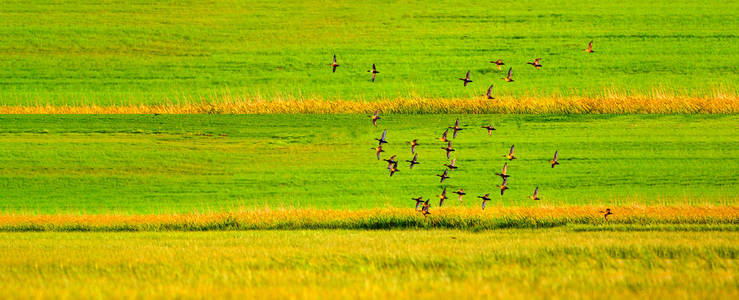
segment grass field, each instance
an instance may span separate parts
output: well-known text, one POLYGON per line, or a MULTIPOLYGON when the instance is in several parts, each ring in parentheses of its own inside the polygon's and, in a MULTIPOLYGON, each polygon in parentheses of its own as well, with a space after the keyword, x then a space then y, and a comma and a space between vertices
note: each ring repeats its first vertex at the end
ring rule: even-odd
POLYGON ((225 210, 247 208, 352 208, 413 207, 412 197, 436 198, 444 186, 449 187, 448 207, 461 206, 452 192, 461 187, 468 193, 462 206, 477 208, 481 205, 476 197, 491 192, 490 206, 682 204, 736 205, 739 138, 736 134, 737 117, 733 115, 642 115, 620 116, 596 115, 385 115, 378 129, 363 115, 263 115, 220 116, 198 115, 58 116, 0 116, 0 188, 3 192, 0 209, 6 212, 69 213, 163 213, 225 210), (458 116, 467 127, 454 141, 458 168, 442 186, 438 177, 447 162, 441 143, 435 140, 458 116), (385 127, 389 141, 384 158, 397 153, 401 161, 400 172, 390 178, 383 161, 378 161, 372 148, 385 127), (509 163, 509 189, 502 198, 496 191, 501 179, 496 176, 506 159, 502 157, 514 143, 518 159, 509 163), (420 164, 410 171, 404 161, 411 158, 410 148, 404 143, 415 138, 422 144, 417 148, 420 164), (498 129, 491 138, 478 126, 493 122, 498 129), (559 151, 561 165, 552 170, 548 163, 555 150, 559 151), (541 204, 528 199, 536 186, 540 187, 541 204))
POLYGON ((718 89, 736 97, 739 51, 737 13, 739 6, 736 1, 573 1, 489 1, 472 3, 458 0, 433 3, 425 1, 279 1, 209 1, 90 3, 83 1, 4 1, 0 9, 0 105, 54 104, 131 104, 174 103, 252 99, 324 99, 367 100, 405 98, 464 98, 480 96, 494 82, 496 97, 570 95, 599 97, 614 92, 626 95, 710 95, 718 89), (499 79, 504 75, 487 62, 500 57, 514 69, 515 82, 508 84, 499 79), (365 71, 375 62, 381 73, 373 85, 365 71), (474 83, 464 89, 458 79, 469 69, 474 83), (341 65, 334 75, 327 64, 335 52, 341 65), (524 63, 541 56, 544 68, 539 71, 524 63), (581 51, 593 39, 596 52, 589 54, 581 51))
POLYGON ((575 233, 556 230, 509 230, 474 233, 459 231, 262 231, 181 233, 0 233, 0 287, 5 299, 50 298, 137 298, 241 298, 245 297, 309 299, 342 298, 387 298, 402 299, 468 297, 576 299, 587 298, 736 299, 739 295, 736 283, 739 236, 734 232, 649 232, 575 233))

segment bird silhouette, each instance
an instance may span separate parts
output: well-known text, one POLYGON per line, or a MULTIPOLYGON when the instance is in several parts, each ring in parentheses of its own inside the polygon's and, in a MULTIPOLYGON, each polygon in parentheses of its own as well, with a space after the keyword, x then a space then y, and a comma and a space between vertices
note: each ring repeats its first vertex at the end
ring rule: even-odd
POLYGON ((489 201, 490 200, 489 193, 482 196, 479 196, 477 197, 482 199, 482 210, 484 210, 486 206, 487 201, 489 201))
POLYGON ((456 158, 454 159, 452 159, 451 163, 447 164, 444 164, 444 166, 446 166, 450 170, 454 170, 458 168, 455 164, 456 162, 456 158))
POLYGON ((392 177, 395 173, 399 171, 398 168, 397 162, 396 161, 393 165, 388 168, 390 172, 390 177, 392 177))
POLYGON ((508 178, 510 175, 507 174, 507 163, 504 163, 504 165, 502 169, 501 173, 495 173, 495 175, 497 175, 504 179, 508 178))
POLYGON ((458 131, 460 131, 464 129, 465 128, 460 127, 460 123, 459 119, 456 119, 455 124, 454 126, 450 127, 447 128, 449 129, 453 129, 453 139, 456 138, 458 131))
POLYGON ((448 129, 446 129, 443 133, 441 137, 442 138, 437 138, 443 142, 447 142, 449 141, 447 137, 448 131, 448 129))
POLYGON ((451 141, 449 141, 447 147, 442 147, 440 148, 446 151, 447 160, 448 159, 450 158, 450 153, 456 150, 452 148, 451 141))
POLYGON ((507 82, 513 82, 514 80, 512 78, 512 67, 510 67, 506 77, 504 78, 500 78, 506 81, 507 82))
POLYGON ((607 222, 608 220, 608 216, 614 214, 612 213, 610 208, 608 208, 604 211, 601 211, 599 212, 604 214, 604 218, 607 222))
POLYGON ((441 194, 439 195, 438 195, 440 199, 440 203, 439 206, 441 207, 446 199, 448 199, 447 194, 446 196, 447 190, 447 189, 445 186, 441 194))
POLYGON ((487 129, 488 135, 490 136, 492 135, 492 131, 496 130, 493 125, 484 125, 486 126, 481 126, 481 128, 487 129))
POLYGON ((424 203, 421 209, 422 213, 424 216, 425 217, 431 213, 429 212, 430 206, 430 199, 427 199, 424 203))
POLYGON ((553 168, 557 165, 559 165, 558 158, 558 151, 555 151, 555 153, 553 159, 549 161, 551 165, 552 169, 553 168))
POLYGON ((535 200, 540 200, 539 195, 538 197, 539 187, 537 186, 533 194, 534 195, 529 196, 530 199, 535 200))
POLYGON ((376 110, 374 114, 369 117, 372 119, 373 126, 377 127, 377 121, 382 118, 380 117, 379 116, 379 110, 376 110))
POLYGON ((469 82, 473 82, 470 79, 470 72, 469 70, 466 74, 465 78, 458 78, 458 79, 463 81, 465 83, 463 84, 466 88, 466 86, 469 82))
POLYGON ((397 163, 396 159, 395 161, 396 155, 391 156, 389 159, 384 159, 384 161, 388 162, 388 168, 390 168, 393 164, 397 164, 397 163))
POLYGON ((500 59, 499 59, 495 61, 490 61, 490 63, 494 63, 498 69, 499 70, 501 70, 501 66, 506 64, 500 59))
POLYGON ((487 90, 486 94, 487 98, 487 99, 491 100, 492 99, 496 99, 492 96, 492 92, 493 86, 492 83, 487 90))
POLYGON ((417 212, 419 209, 419 208, 424 201, 422 195, 421 197, 415 198, 411 198, 411 199, 416 201, 415 211, 416 210, 417 212))
POLYGON ((337 59, 335 53, 333 56, 333 63, 329 64, 331 65, 333 69, 333 73, 335 73, 336 69, 339 65, 337 62, 337 59))
POLYGON ((462 202, 462 197, 467 194, 462 190, 464 189, 460 188, 458 191, 454 192, 454 193, 458 195, 458 200, 459 200, 461 204, 462 202))
POLYGON ((507 190, 508 189, 507 184, 507 178, 504 178, 502 184, 500 185, 496 185, 500 188, 500 192, 502 196, 503 195, 505 190, 507 190))
POLYGON ((448 170, 445 169, 443 173, 444 174, 438 175, 440 174, 435 175, 441 178, 440 181, 440 183, 443 183, 445 179, 451 178, 448 175, 448 170))
POLYGON ((411 145, 411 150, 414 155, 415 153, 415 149, 417 145, 418 147, 419 143, 418 144, 417 139, 415 139, 408 143, 411 145))
POLYGON ((530 64, 536 68, 537 70, 541 68, 543 66, 540 63, 541 58, 537 58, 533 61, 535 62, 527 62, 527 64, 530 64))
POLYGON ((380 160, 381 153, 384 152, 385 152, 382 148, 381 144, 380 146, 379 146, 375 148, 371 148, 374 149, 376 152, 377 160, 380 160))
POLYGON ((419 164, 418 160, 417 162, 417 154, 415 154, 412 160, 407 160, 405 161, 410 163, 410 165, 409 169, 413 169, 414 165, 419 164))
POLYGON ((593 47, 593 40, 591 40, 588 45, 587 49, 582 50, 589 53, 593 53, 594 52, 593 47))
POLYGON ((370 72, 372 75, 371 81, 374 82, 376 77, 376 73, 377 75, 379 72, 379 70, 378 72, 374 63, 372 66, 372 70, 368 70, 367 72, 370 72))
POLYGON ((510 149, 508 154, 507 155, 503 155, 503 157, 507 158, 509 160, 513 160, 517 158, 514 155, 514 149, 515 145, 512 145, 510 149))
POLYGON ((377 139, 378 138, 374 139, 378 141, 380 146, 384 143, 389 143, 386 140, 386 134, 387 130, 385 129, 382 134, 381 138, 377 139))

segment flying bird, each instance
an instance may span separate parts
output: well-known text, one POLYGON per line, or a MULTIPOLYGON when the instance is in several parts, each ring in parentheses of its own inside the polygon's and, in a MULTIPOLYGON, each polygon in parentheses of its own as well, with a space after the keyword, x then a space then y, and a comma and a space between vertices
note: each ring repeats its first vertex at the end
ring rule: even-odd
POLYGON ((593 53, 594 52, 593 47, 593 40, 591 40, 588 45, 587 49, 582 50, 589 53, 593 53))
POLYGON ((512 160, 517 158, 514 155, 514 149, 515 145, 512 145, 510 149, 508 154, 507 155, 503 155, 503 157, 507 158, 508 160, 512 160))
POLYGON ((440 148, 446 151, 447 160, 448 159, 450 158, 450 153, 456 150, 452 148, 451 141, 449 141, 447 147, 442 147, 440 148))
POLYGON ((604 217, 607 222, 608 220, 608 216, 614 214, 612 213, 610 208, 608 208, 604 211, 601 211, 599 212, 604 214, 604 217))
POLYGON ((527 62, 527 64, 530 64, 536 68, 537 70, 541 68, 543 66, 540 63, 541 58, 537 58, 533 61, 535 62, 527 62))
POLYGON ((405 161, 410 163, 410 165, 409 169, 413 169, 414 165, 419 164, 418 160, 417 162, 417 154, 415 154, 412 160, 407 160, 405 161))
POLYGON ((451 163, 447 164, 445 164, 443 165, 449 168, 449 170, 453 170, 459 168, 455 165, 456 161, 456 157, 455 159, 452 159, 451 163))
POLYGON ((486 206, 486 202, 490 200, 489 193, 483 196, 479 196, 477 197, 482 199, 482 210, 484 210, 486 206))
POLYGON ((459 120, 460 119, 456 119, 455 125, 452 127, 448 127, 448 129, 453 129, 453 138, 456 138, 456 136, 459 130, 460 131, 464 129, 465 128, 460 127, 459 120))
POLYGON ((449 140, 447 139, 448 129, 446 129, 442 135, 441 138, 437 138, 443 142, 448 142, 449 140))
POLYGON ((411 145, 411 149, 412 153, 415 153, 415 147, 419 145, 417 141, 417 139, 415 139, 408 143, 411 145))
POLYGON ((492 83, 487 90, 486 94, 487 98, 487 99, 491 100, 492 99, 496 99, 492 96, 492 92, 493 86, 492 83))
POLYGON ((505 194, 504 193, 504 191, 508 189, 507 184, 507 178, 504 178, 502 184, 497 186, 501 189, 500 190, 501 195, 505 194))
POLYGON ((448 199, 447 195, 446 197, 447 189, 446 187, 445 187, 440 195, 438 195, 440 199, 440 203, 439 206, 441 207, 446 199, 448 199))
POLYGON ((507 163, 504 163, 504 165, 501 173, 495 173, 495 175, 499 176, 504 179, 508 178, 511 175, 507 175, 507 163))
POLYGON ((376 70, 376 67, 374 63, 372 66, 372 70, 368 70, 367 72, 370 72, 372 75, 372 77, 371 81, 374 82, 376 77, 376 73, 377 74, 380 72, 376 70))
POLYGON ((506 64, 500 59, 499 59, 495 61, 490 61, 490 63, 494 63, 497 66, 498 70, 501 70, 501 66, 506 64))
POLYGON ((373 126, 377 127, 377 121, 382 118, 380 117, 379 116, 379 110, 376 110, 374 114, 369 117, 372 119, 373 126))
POLYGON ((388 162, 388 169, 390 169, 390 168, 393 164, 397 164, 397 163, 396 159, 395 161, 396 155, 391 156, 389 159, 384 159, 384 161, 388 162))
POLYGON ((399 171, 397 167, 398 167, 397 163, 396 161, 393 165, 388 168, 390 172, 390 177, 392 177, 395 173, 399 171))
POLYGON ((555 151, 555 153, 553 159, 549 161, 551 165, 552 169, 553 167, 554 169, 555 165, 559 165, 558 158, 558 151, 555 151))
POLYGON ((514 80, 512 78, 512 67, 510 67, 506 77, 504 78, 500 78, 506 81, 507 82, 513 82, 514 80))
POLYGON ((333 56, 333 63, 329 64, 333 67, 333 71, 335 74, 336 68, 340 65, 337 63, 337 59, 335 53, 333 56))
POLYGON ((464 83, 465 88, 466 86, 469 82, 473 82, 470 79, 470 72, 469 70, 466 74, 465 78, 458 78, 458 79, 463 81, 464 83))
POLYGON ((492 131, 496 130, 493 125, 488 125, 484 126, 481 126, 481 128, 483 128, 487 129, 488 133, 489 137, 490 136, 492 135, 492 131))
POLYGON ((411 199, 416 201, 415 211, 416 210, 417 212, 419 209, 419 208, 424 201, 422 195, 421 197, 415 198, 411 198, 411 199))
POLYGON ((450 178, 448 175, 448 170, 444 170, 443 174, 439 175, 440 174, 435 175, 441 178, 440 183, 443 183, 444 180, 450 178))
POLYGON ((385 152, 382 148, 381 144, 380 146, 379 146, 375 148, 371 148, 374 149, 376 151, 377 159, 377 160, 381 160, 380 159, 381 152, 385 152))
POLYGON ((462 190, 464 189, 460 188, 458 191, 454 192, 454 193, 458 195, 458 200, 459 200, 461 204, 462 202, 462 197, 467 194, 462 190))
POLYGON ((430 199, 427 199, 424 203, 421 209, 422 213, 424 216, 425 217, 431 213, 429 212, 430 206, 430 199))
POLYGON ((539 187, 537 186, 533 194, 534 195, 529 196, 530 199, 535 200, 540 200, 539 195, 538 197, 539 187))
POLYGON ((385 129, 382 134, 381 138, 377 139, 378 138, 374 139, 378 141, 380 146, 384 143, 389 143, 386 140, 386 134, 387 130, 385 129))

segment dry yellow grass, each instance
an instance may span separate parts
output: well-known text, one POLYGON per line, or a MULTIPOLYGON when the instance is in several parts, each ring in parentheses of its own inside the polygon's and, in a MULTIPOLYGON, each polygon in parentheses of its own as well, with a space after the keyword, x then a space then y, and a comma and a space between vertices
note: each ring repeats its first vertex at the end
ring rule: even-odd
POLYGON ((222 95, 213 99, 191 99, 183 104, 135 105, 118 105, 104 106, 92 105, 70 106, 37 105, 19 106, 0 106, 0 114, 191 114, 292 114, 309 113, 324 114, 347 113, 370 113, 377 109, 381 109, 383 113, 514 113, 537 114, 547 113, 558 114, 625 114, 636 113, 659 114, 687 113, 726 114, 739 113, 739 98, 735 92, 718 90, 707 96, 686 96, 670 94, 656 90, 649 95, 633 95, 607 91, 598 97, 584 97, 580 96, 568 97, 557 96, 545 97, 504 97, 494 100, 487 100, 482 97, 471 99, 434 99, 418 97, 393 99, 374 101, 354 101, 314 99, 298 99, 290 98, 280 99, 244 98, 222 95))

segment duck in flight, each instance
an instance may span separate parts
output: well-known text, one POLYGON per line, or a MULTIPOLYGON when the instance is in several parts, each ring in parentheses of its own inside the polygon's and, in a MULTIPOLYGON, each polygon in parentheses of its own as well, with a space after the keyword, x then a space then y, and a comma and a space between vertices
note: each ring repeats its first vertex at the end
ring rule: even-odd
POLYGON ((410 163, 410 165, 409 169, 413 169, 414 165, 419 164, 418 160, 417 162, 417 154, 415 154, 412 160, 407 160, 405 161, 410 163))
POLYGON ((447 188, 445 187, 440 195, 438 195, 440 199, 440 203, 439 205, 440 207, 443 206, 444 201, 448 198, 446 194, 447 194, 447 188))
POLYGON ((614 214, 612 213, 610 208, 606 208, 606 210, 605 211, 601 211, 599 212, 604 214, 604 217, 607 222, 608 220, 608 216, 614 214))
POLYGON ((418 146, 419 145, 417 141, 417 139, 415 139, 408 143, 411 145, 411 150, 413 154, 415 154, 415 150, 416 146, 418 146))
POLYGON ((380 160, 381 153, 384 152, 385 152, 382 148, 381 144, 380 146, 379 146, 375 148, 371 148, 374 149, 376 152, 377 160, 380 160))
POLYGON ((376 73, 377 75, 379 72, 379 70, 378 72, 374 63, 372 66, 372 70, 368 70, 367 72, 370 72, 372 75, 371 81, 374 82, 376 77, 376 73))
POLYGON ((376 139, 378 138, 374 139, 378 141, 380 146, 384 143, 389 143, 386 140, 386 132, 387 132, 386 128, 383 132, 382 136, 378 139, 376 139))
POLYGON ((490 63, 494 63, 497 66, 498 70, 501 70, 501 66, 506 64, 500 59, 499 59, 495 61, 490 61, 490 63))
POLYGON ((484 210, 486 206, 487 201, 489 201, 490 200, 489 193, 482 196, 479 196, 477 197, 482 199, 482 210, 484 210))
POLYGON ((458 79, 463 81, 465 83, 463 84, 466 88, 466 86, 469 82, 473 82, 470 79, 470 72, 469 70, 466 74, 465 78, 458 78, 458 79))
POLYGON ((427 199, 424 203, 421 209, 422 213, 424 216, 425 217, 431 213, 429 212, 430 206, 430 199, 427 199))
POLYGON ((541 58, 537 58, 533 61, 535 62, 527 62, 527 64, 531 64, 533 66, 538 70, 543 66, 540 63, 541 58))
POLYGON ((486 95, 488 100, 496 99, 492 96, 492 93, 493 85, 491 84, 487 90, 486 95))
POLYGON ((452 127, 448 127, 448 129, 453 129, 453 139, 455 139, 457 135, 458 131, 460 131, 464 129, 465 128, 460 127, 460 123, 459 119, 456 119, 455 125, 452 127))
POLYGON ((456 150, 452 148, 451 141, 449 141, 447 147, 442 147, 440 148, 446 151, 447 160, 448 159, 450 158, 450 153, 456 150))
POLYGON ((507 158, 509 160, 513 160, 517 158, 514 155, 514 149, 515 145, 512 145, 510 149, 508 154, 507 155, 503 155, 503 157, 507 158))
POLYGON ((397 167, 398 167, 397 163, 396 161, 393 165, 388 168, 390 172, 390 177, 392 177, 395 173, 399 171, 397 167))
POLYGON ((489 125, 481 126, 481 128, 487 129, 488 135, 491 136, 492 136, 492 131, 496 130, 492 124, 489 125))
POLYGON ((450 129, 446 129, 443 133, 441 137, 442 138, 437 138, 443 142, 447 142, 449 141, 447 137, 448 131, 450 129))
POLYGON ((418 211, 420 206, 421 206, 422 202, 423 204, 424 202, 422 195, 421 197, 415 198, 411 198, 411 199, 416 201, 416 203, 415 210, 418 211))
POLYGON ((504 178, 502 184, 497 186, 500 188, 501 197, 504 193, 504 191, 508 189, 507 184, 507 178, 504 178))
POLYGON ((443 173, 444 174, 438 175, 440 174, 435 175, 441 178, 440 181, 440 183, 443 183, 443 181, 451 177, 448 176, 448 170, 445 169, 443 173))
POLYGON ((513 82, 514 80, 512 78, 512 67, 510 67, 506 77, 504 78, 500 78, 506 81, 507 82, 513 82))
POLYGON ((529 196, 530 199, 535 200, 540 200, 539 195, 538 197, 539 187, 537 186, 533 194, 534 195, 529 196))
POLYGON ((456 162, 456 158, 454 159, 452 159, 451 163, 447 164, 444 164, 444 166, 448 167, 450 171, 451 170, 454 170, 458 168, 455 164, 456 162))
POLYGON ((380 117, 379 116, 379 110, 376 110, 374 114, 370 116, 371 119, 374 126, 377 127, 377 121, 382 118, 380 117))
POLYGON ((384 161, 388 162, 388 170, 393 164, 397 164, 397 161, 394 159, 396 159, 396 155, 391 156, 389 159, 384 159, 384 161))
POLYGON ((587 48, 582 51, 584 51, 589 53, 593 53, 594 52, 593 47, 593 41, 592 39, 589 43, 587 48))
POLYGON ((553 159, 549 161, 551 165, 552 169, 553 168, 557 165, 559 165, 558 158, 558 151, 555 151, 555 153, 553 159))
POLYGON ((458 199, 461 204, 462 202, 462 197, 467 194, 462 190, 464 189, 460 188, 458 191, 454 192, 454 193, 458 195, 458 199))
POLYGON ((505 179, 509 177, 510 175, 507 174, 507 163, 504 163, 504 165, 502 169, 501 173, 495 173, 495 175, 499 176, 503 179, 505 179))
POLYGON ((333 73, 335 73, 336 69, 339 65, 337 62, 337 59, 335 53, 333 56, 333 62, 329 65, 331 65, 333 69, 333 73))

